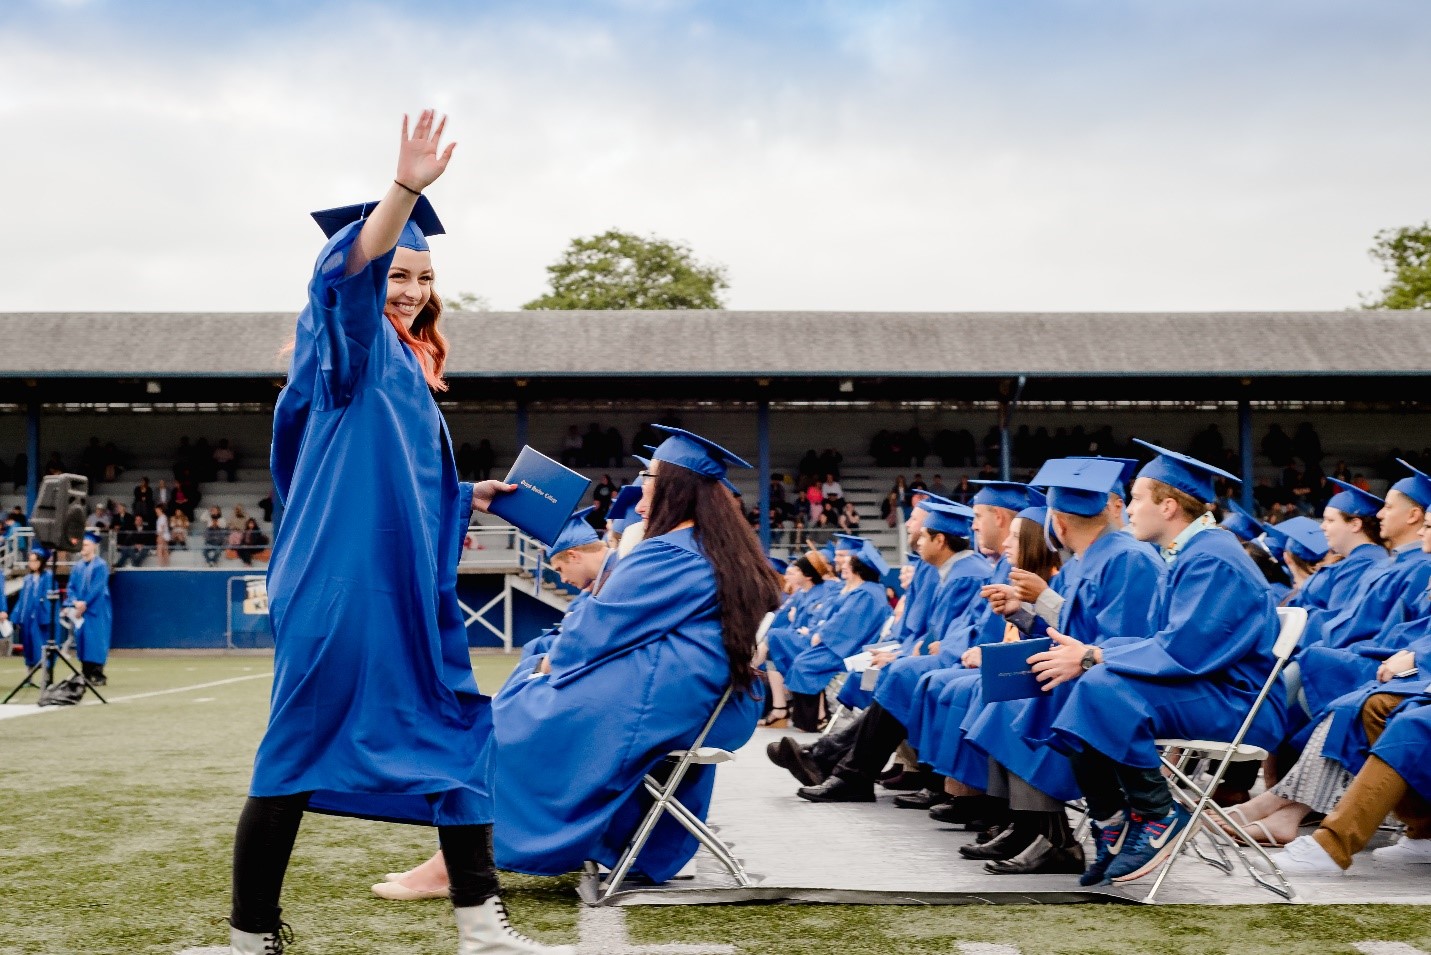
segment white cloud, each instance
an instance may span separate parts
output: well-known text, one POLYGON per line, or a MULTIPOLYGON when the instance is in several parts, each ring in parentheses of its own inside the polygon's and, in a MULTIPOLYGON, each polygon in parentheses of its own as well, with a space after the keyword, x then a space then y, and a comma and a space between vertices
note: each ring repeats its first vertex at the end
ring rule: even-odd
POLYGON ((440 288, 481 292, 503 309, 540 294, 546 266, 571 237, 615 226, 677 238, 730 267, 735 308, 1104 309, 1341 308, 1380 280, 1364 252, 1375 230, 1431 216, 1418 60, 1400 53, 1425 44, 1427 16, 1394 23, 1369 5, 1362 30, 1317 7, 1252 21, 1209 3, 1208 25, 1136 2, 1107 23, 1083 22, 1087 6, 1050 2, 1048 21, 1021 23, 938 16, 938 5, 829 4, 814 27, 789 19, 760 36, 711 19, 702 5, 627 0, 620 15, 509 15, 418 23, 371 6, 364 14, 276 23, 223 42, 181 43, 160 31, 84 32, 58 39, 9 31, 0 42, 0 122, 10 134, 0 164, 11 222, 0 245, 12 281, 0 286, 0 308, 252 310, 296 308, 318 236, 304 212, 380 193, 389 176, 399 113, 431 103, 452 113, 457 160, 431 194, 452 234, 436 243, 440 288))

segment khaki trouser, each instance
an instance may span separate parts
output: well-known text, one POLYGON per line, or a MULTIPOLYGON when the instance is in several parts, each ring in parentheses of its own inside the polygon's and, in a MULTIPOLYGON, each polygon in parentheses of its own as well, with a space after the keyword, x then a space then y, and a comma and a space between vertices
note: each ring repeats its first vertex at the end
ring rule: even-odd
MULTIPOLYGON (((1332 813, 1328 815, 1313 836, 1339 866, 1345 869, 1351 866, 1353 857, 1367 845, 1387 815, 1393 812, 1407 825, 1407 836, 1412 839, 1431 839, 1431 803, 1409 788, 1404 780, 1387 763, 1372 755, 1332 813)), ((1384 730, 1391 713, 1405 701, 1404 697, 1391 694, 1376 694, 1369 698, 1360 714, 1369 742, 1374 745, 1384 730)))

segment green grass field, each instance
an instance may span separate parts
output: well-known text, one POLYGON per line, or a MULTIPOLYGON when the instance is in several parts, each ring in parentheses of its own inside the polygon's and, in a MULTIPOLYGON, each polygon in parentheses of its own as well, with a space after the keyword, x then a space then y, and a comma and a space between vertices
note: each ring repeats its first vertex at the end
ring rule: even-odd
MULTIPOLYGON (((0 954, 114 953, 166 954, 225 943, 232 833, 266 715, 271 661, 263 657, 126 655, 110 660, 111 699, 238 678, 237 682, 0 721, 0 911, 0 954)), ((1431 908, 1382 906, 1134 907, 1116 906, 892 907, 748 905, 623 909, 633 943, 730 943, 743 953, 952 953, 958 942, 1006 944, 1028 955, 1177 953, 1350 953, 1352 941, 1397 941, 1431 952, 1431 908)), ((367 889, 383 872, 407 867, 429 855, 436 843, 431 830, 311 815, 304 822, 285 892, 285 917, 298 933, 294 953, 438 953, 455 951, 454 932, 445 903, 398 904, 377 900, 367 889)), ((578 912, 573 878, 544 879, 508 875, 504 894, 519 928, 552 941, 576 941, 578 912)), ((515 658, 480 654, 474 661, 482 687, 495 688, 515 658)), ((22 673, 17 659, 0 668, 5 691, 22 673)))

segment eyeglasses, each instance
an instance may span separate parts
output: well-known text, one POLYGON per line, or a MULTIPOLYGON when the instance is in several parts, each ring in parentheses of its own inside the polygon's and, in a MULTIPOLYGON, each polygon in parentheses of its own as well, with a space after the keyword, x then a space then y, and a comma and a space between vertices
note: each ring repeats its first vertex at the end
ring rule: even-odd
POLYGON ((638 479, 649 480, 656 476, 654 472, 647 470, 638 471, 638 479))

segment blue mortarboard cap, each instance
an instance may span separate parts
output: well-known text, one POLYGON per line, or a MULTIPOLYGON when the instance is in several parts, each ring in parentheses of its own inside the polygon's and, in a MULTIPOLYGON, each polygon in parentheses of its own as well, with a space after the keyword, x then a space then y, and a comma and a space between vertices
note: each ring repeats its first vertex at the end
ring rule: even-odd
POLYGON ((42 562, 48 560, 49 556, 49 551, 42 545, 36 544, 30 547, 30 554, 39 558, 42 562))
POLYGON ((726 477, 720 477, 719 481, 734 497, 739 498, 743 497, 742 493, 737 486, 726 477))
POLYGON ((86 532, 83 539, 86 541, 97 544, 102 542, 100 537, 98 534, 91 532, 86 532))
POLYGON ((958 503, 951 499, 926 491, 915 492, 924 495, 924 498, 915 505, 916 509, 930 510, 932 506, 937 505, 951 506, 958 503))
POLYGON ((833 542, 829 542, 818 550, 826 558, 827 562, 833 566, 836 556, 836 549, 833 542))
POLYGON ((858 536, 841 534, 836 534, 832 545, 835 551, 842 550, 852 553, 858 553, 867 542, 864 538, 858 536))
POLYGON ((777 574, 783 574, 789 565, 789 561, 773 556, 767 556, 770 565, 777 574))
POLYGON ((1185 493, 1199 501, 1210 502, 1215 501, 1215 478, 1220 477, 1241 484, 1240 479, 1226 471, 1186 455, 1157 446, 1134 437, 1135 442, 1155 452, 1157 456, 1139 471, 1138 476, 1159 481, 1185 493))
POLYGON ((881 579, 892 570, 876 546, 872 542, 865 540, 862 547, 851 556, 875 572, 881 579))
POLYGON ((1263 525, 1244 509, 1240 506, 1233 502, 1229 502, 1228 510, 1221 522, 1220 526, 1232 532, 1241 540, 1245 542, 1251 542, 1264 533, 1263 525))
POLYGON ((1283 548, 1289 550, 1300 559, 1310 563, 1314 563, 1324 558, 1330 549, 1325 536, 1318 522, 1306 517, 1297 516, 1273 525, 1264 525, 1270 537, 1274 536, 1282 538, 1283 548))
POLYGON ((971 504, 998 507, 1017 512, 1025 508, 1045 504, 1044 495, 1026 484, 1015 482, 987 480, 971 480, 971 484, 981 485, 980 489, 972 499, 971 504))
MULTIPOLYGON (((398 242, 399 246, 419 251, 430 250, 425 237, 444 234, 445 230, 426 196, 419 196, 411 214, 400 235, 398 242)), ((359 204, 317 211, 310 214, 329 239, 350 223, 364 219, 377 207, 378 202, 367 202, 359 204)))
POLYGON ((1326 480, 1343 490, 1331 497, 1326 506, 1337 510, 1348 517, 1371 517, 1377 515, 1384 503, 1382 499, 1349 483, 1330 477, 1326 480))
POLYGON ((1401 492, 1424 509, 1431 508, 1431 477, 1402 459, 1398 458, 1397 462, 1412 472, 1411 476, 1402 479, 1394 484, 1391 489, 1401 492))
POLYGON ((623 485, 612 499, 612 503, 607 514, 607 520, 617 532, 623 532, 627 526, 641 519, 635 510, 635 505, 642 497, 642 489, 639 484, 623 485))
POLYGON ((1031 521, 1042 527, 1045 523, 1049 509, 1045 506, 1033 506, 1021 510, 1016 516, 1020 519, 1031 521))
POLYGON ((601 538, 586 518, 594 511, 595 507, 587 507, 572 514, 551 546, 549 553, 555 555, 571 548, 597 542, 601 538))
POLYGON ((1126 466, 1120 459, 1078 457, 1048 460, 1029 483, 1047 488, 1047 507, 1063 513, 1089 517, 1101 514, 1108 505, 1108 495, 1120 490, 1126 466))
POLYGON ((629 455, 636 460, 640 464, 643 469, 649 470, 651 463, 651 458, 641 456, 634 454, 629 455))
POLYGON ((1137 459, 1106 456, 1098 455, 1088 456, 1070 456, 1069 460, 1090 460, 1113 461, 1118 462, 1123 465, 1123 472, 1117 485, 1110 492, 1126 499, 1126 489, 1136 477, 1141 465, 1137 459))
POLYGON ((967 539, 972 536, 972 523, 974 515, 970 507, 955 503, 945 505, 937 504, 927 509, 924 527, 926 531, 940 533, 967 539))
POLYGON ((751 465, 729 451, 709 440, 682 429, 657 424, 652 426, 671 435, 658 446, 652 456, 654 460, 677 465, 712 478, 723 478, 730 466, 749 469, 751 465))

